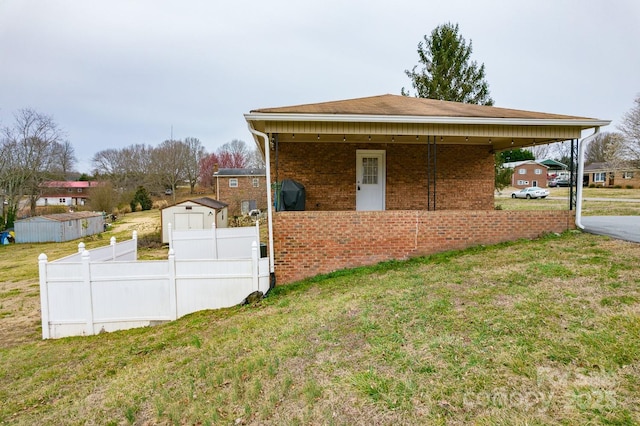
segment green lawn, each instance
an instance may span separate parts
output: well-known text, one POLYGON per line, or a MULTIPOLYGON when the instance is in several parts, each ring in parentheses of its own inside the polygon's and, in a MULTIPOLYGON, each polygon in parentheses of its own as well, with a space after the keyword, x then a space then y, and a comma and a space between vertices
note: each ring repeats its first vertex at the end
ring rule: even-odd
POLYGON ((535 240, 483 247, 337 273, 274 289, 260 304, 198 313, 166 325, 93 336, 44 341, 36 339, 0 348, 0 424, 469 424, 640 424, 640 245, 572 231, 535 240))

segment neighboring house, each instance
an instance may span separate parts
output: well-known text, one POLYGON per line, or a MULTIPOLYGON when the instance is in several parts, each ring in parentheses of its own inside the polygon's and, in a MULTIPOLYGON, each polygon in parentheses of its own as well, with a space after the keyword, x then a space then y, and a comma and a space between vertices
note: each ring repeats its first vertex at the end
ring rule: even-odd
POLYGON ((226 228, 228 224, 228 213, 227 204, 208 197, 203 197, 183 201, 171 206, 166 207, 161 210, 162 243, 169 243, 169 223, 174 230, 205 229, 211 229, 215 220, 216 227, 222 228, 226 228))
POLYGON ((239 216, 248 214, 253 210, 262 210, 267 207, 266 192, 266 176, 265 169, 245 168, 241 169, 223 168, 214 173, 215 190, 217 199, 223 201, 228 204, 229 212, 230 216, 239 216))
POLYGON ((90 189, 99 185, 100 183, 96 181, 47 181, 42 183, 41 187, 43 192, 39 199, 36 202, 36 206, 40 207, 45 206, 84 206, 88 200, 90 189))
MULTIPOLYGON (((471 246, 534 237, 550 232, 560 232, 574 227, 574 211, 520 211, 496 210, 494 199, 494 152, 552 142, 579 139, 584 130, 607 125, 610 121, 394 95, 372 97, 286 107, 257 109, 244 116, 267 165, 266 189, 276 180, 292 179, 305 186, 306 211, 268 211, 270 268, 280 284, 335 270, 471 246)), ((275 195, 269 193, 269 205, 275 195)))
POLYGON ((21 220, 16 221, 14 224, 16 243, 64 242, 100 233, 104 231, 104 218, 101 213, 89 212, 75 212, 73 213, 66 213, 36 216, 21 220))
POLYGON ((511 185, 516 188, 537 187, 547 187, 547 179, 548 167, 540 163, 533 160, 527 160, 517 162, 505 163, 504 167, 513 168, 512 180, 511 185))
POLYGON ((597 162, 584 166, 584 185, 590 185, 601 186, 605 187, 618 186, 625 188, 629 187, 636 188, 640 188, 640 167, 635 167, 630 164, 620 164, 616 165, 604 162, 597 162))

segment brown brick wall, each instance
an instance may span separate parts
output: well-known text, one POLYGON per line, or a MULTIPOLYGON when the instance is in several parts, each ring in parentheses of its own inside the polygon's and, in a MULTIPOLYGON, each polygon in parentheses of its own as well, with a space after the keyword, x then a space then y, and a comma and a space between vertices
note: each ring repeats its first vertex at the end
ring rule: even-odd
POLYGON ((537 186, 545 189, 548 185, 547 176, 547 168, 537 164, 524 164, 514 168, 514 172, 512 176, 512 186, 518 188, 522 188, 534 186, 532 181, 537 181, 537 186), (519 179, 520 180, 528 181, 528 184, 518 184, 519 179), (542 170, 540 175, 535 174, 536 169, 542 170), (525 174, 520 174, 519 170, 524 170, 525 174))
POLYGON ((218 200, 228 204, 228 216, 239 216, 242 214, 241 209, 241 203, 245 200, 256 200, 258 209, 265 210, 267 206, 266 191, 266 176, 220 176, 216 180, 220 186, 216 190, 218 200), (233 188, 229 186, 229 180, 234 178, 238 180, 238 187, 233 188), (259 187, 253 187, 253 178, 259 178, 259 187))
MULTIPOLYGON (((426 209, 428 200, 427 193, 427 145, 396 145, 392 144, 280 143, 278 150, 278 161, 276 165, 275 151, 271 153, 272 180, 292 179, 304 184, 306 192, 306 211, 330 211, 355 210, 356 186, 356 149, 386 150, 386 210, 426 209)), ((437 145, 436 205, 438 209, 493 209, 494 169, 493 156, 485 147, 452 145, 437 145)))
POLYGON ((498 211, 494 210, 472 211, 417 211, 396 210, 380 212, 333 211, 278 212, 274 216, 274 239, 275 271, 278 284, 285 284, 307 277, 340 269, 372 264, 391 259, 405 259, 411 257, 484 244, 493 244, 525 238, 533 238, 549 232, 560 232, 574 228, 574 211, 498 211))

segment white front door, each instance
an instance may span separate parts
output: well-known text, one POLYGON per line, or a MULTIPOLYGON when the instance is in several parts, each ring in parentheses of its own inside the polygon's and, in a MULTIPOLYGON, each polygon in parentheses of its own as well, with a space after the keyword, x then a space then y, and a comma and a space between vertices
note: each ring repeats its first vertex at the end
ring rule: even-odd
POLYGON ((384 150, 357 150, 356 155, 356 210, 368 211, 385 209, 385 170, 386 166, 385 162, 386 154, 384 150))

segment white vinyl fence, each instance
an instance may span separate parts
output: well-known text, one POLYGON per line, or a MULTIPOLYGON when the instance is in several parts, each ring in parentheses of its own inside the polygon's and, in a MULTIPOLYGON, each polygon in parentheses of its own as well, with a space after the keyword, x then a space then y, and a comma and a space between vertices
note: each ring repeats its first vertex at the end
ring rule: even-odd
POLYGON ((252 292, 261 291, 264 295, 269 289, 269 260, 259 257, 259 231, 257 227, 174 232, 175 239, 171 241, 167 260, 149 261, 137 261, 136 236, 131 240, 116 244, 113 238, 109 247, 87 250, 79 247, 79 253, 48 263, 46 254, 39 255, 39 264, 43 339, 94 334, 145 326, 176 319, 196 311, 234 306, 240 303, 252 292), (233 230, 237 230, 238 238, 232 238, 233 230), (225 259, 225 253, 233 257, 225 259), (189 239, 190 232, 194 239, 189 239))

